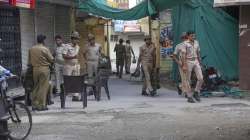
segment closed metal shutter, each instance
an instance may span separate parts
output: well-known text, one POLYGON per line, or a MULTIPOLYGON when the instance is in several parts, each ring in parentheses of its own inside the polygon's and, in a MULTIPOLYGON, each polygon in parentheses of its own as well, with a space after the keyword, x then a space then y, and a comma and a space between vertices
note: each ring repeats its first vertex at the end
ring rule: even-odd
POLYGON ((35 10, 35 14, 36 18, 35 17, 36 31, 36 35, 41 34, 47 35, 46 36, 46 46, 50 48, 54 46, 54 34, 55 30, 54 25, 54 12, 55 6, 51 4, 42 2, 38 2, 35 10))
MULTIPOLYGON (((0 6, 0 40, 1 38, 0 45, 1 51, 0 55, 1 65, 9 70, 13 73, 19 76, 21 75, 22 68, 21 51, 20 27, 20 15, 19 10, 15 8, 3 7, 0 6)), ((13 88, 19 86, 17 82, 13 78, 8 81, 9 88, 13 88)))
POLYGON ((21 74, 22 65, 21 60, 21 51, 20 32, 20 15, 19 10, 14 8, 0 7, 0 36, 1 40, 0 43, 0 47, 2 51, 0 54, 1 65, 10 70, 11 70, 12 73, 19 75, 21 74))
POLYGON ((35 43, 35 31, 34 16, 34 12, 33 10, 25 9, 20 9, 20 19, 21 37, 21 42, 22 60, 22 69, 26 71, 28 59, 28 52, 29 48, 31 48, 35 43))
POLYGON ((59 5, 56 5, 55 14, 55 34, 57 35, 61 35, 66 42, 70 41, 71 27, 71 12, 72 12, 70 7, 63 6, 59 5))

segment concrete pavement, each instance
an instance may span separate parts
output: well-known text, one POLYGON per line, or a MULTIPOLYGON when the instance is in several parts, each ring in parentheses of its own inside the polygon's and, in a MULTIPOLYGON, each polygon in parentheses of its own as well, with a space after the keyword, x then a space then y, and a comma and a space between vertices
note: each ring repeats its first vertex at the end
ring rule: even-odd
POLYGON ((51 110, 44 112, 33 112, 33 127, 32 132, 28 140, 250 140, 250 102, 244 100, 227 98, 203 98, 201 103, 189 104, 183 97, 179 97, 175 91, 164 89, 158 90, 159 96, 155 97, 143 97, 140 95, 141 89, 141 84, 137 82, 132 82, 128 80, 121 80, 113 78, 110 81, 111 101, 108 101, 106 95, 102 93, 102 100, 99 102, 94 101, 94 97, 90 96, 88 100, 88 108, 82 109, 82 102, 71 102, 69 97, 66 105, 66 109, 60 109, 60 102, 59 98, 55 98, 55 104, 49 107, 51 110))

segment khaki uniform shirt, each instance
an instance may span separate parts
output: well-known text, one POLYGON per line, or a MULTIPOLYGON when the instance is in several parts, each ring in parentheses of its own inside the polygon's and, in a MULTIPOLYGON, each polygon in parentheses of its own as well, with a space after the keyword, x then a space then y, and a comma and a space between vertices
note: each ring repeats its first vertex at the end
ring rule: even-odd
POLYGON ((142 45, 144 46, 140 47, 140 51, 141 61, 143 65, 144 63, 147 64, 153 64, 155 54, 155 50, 156 48, 152 45, 149 47, 146 46, 146 45, 142 45))
POLYGON ((85 54, 86 52, 86 57, 87 61, 98 61, 100 56, 100 53, 101 45, 97 43, 94 45, 96 46, 92 46, 89 44, 86 45, 86 51, 85 54))
POLYGON ((186 58, 189 60, 195 60, 199 57, 198 56, 197 52, 200 52, 200 49, 199 42, 195 40, 193 45, 190 41, 186 41, 184 42, 185 46, 182 51, 185 53, 186 53, 186 58))
POLYGON ((44 45, 40 44, 33 46, 29 51, 29 64, 30 64, 34 67, 40 67, 47 66, 47 67, 51 65, 52 62, 53 64, 54 59, 51 53, 44 45))
MULTIPOLYGON (((63 50, 62 54, 64 55, 68 55, 73 57, 78 55, 80 47, 79 47, 77 44, 74 48, 72 44, 66 44, 63 50)), ((65 59, 64 61, 65 65, 74 65, 78 64, 78 60, 77 58, 75 59, 67 59, 69 60, 65 59)))

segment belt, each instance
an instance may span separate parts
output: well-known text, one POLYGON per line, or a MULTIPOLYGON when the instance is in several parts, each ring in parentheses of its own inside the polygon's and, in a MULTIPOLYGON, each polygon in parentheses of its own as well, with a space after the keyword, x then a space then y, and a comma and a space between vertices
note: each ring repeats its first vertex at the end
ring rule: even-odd
POLYGON ((187 58, 188 61, 194 61, 198 59, 195 57, 191 58, 187 58))
POLYGON ((49 66, 31 66, 34 68, 49 68, 49 66))
POLYGON ((97 60, 93 59, 86 60, 89 62, 98 62, 100 60, 96 59, 97 60))

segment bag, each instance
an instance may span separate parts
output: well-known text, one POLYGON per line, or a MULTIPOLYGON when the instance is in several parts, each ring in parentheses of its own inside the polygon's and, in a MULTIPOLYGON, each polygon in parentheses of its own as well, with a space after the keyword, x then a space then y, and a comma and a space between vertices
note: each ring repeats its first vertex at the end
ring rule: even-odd
POLYGON ((131 74, 132 77, 140 77, 141 72, 140 68, 137 68, 134 73, 131 74))
POLYGON ((109 57, 107 56, 101 55, 99 59, 98 68, 101 69, 110 69, 111 71, 111 62, 109 57))
POLYGON ((137 63, 135 62, 137 62, 135 57, 133 57, 132 63, 135 64, 137 63))

